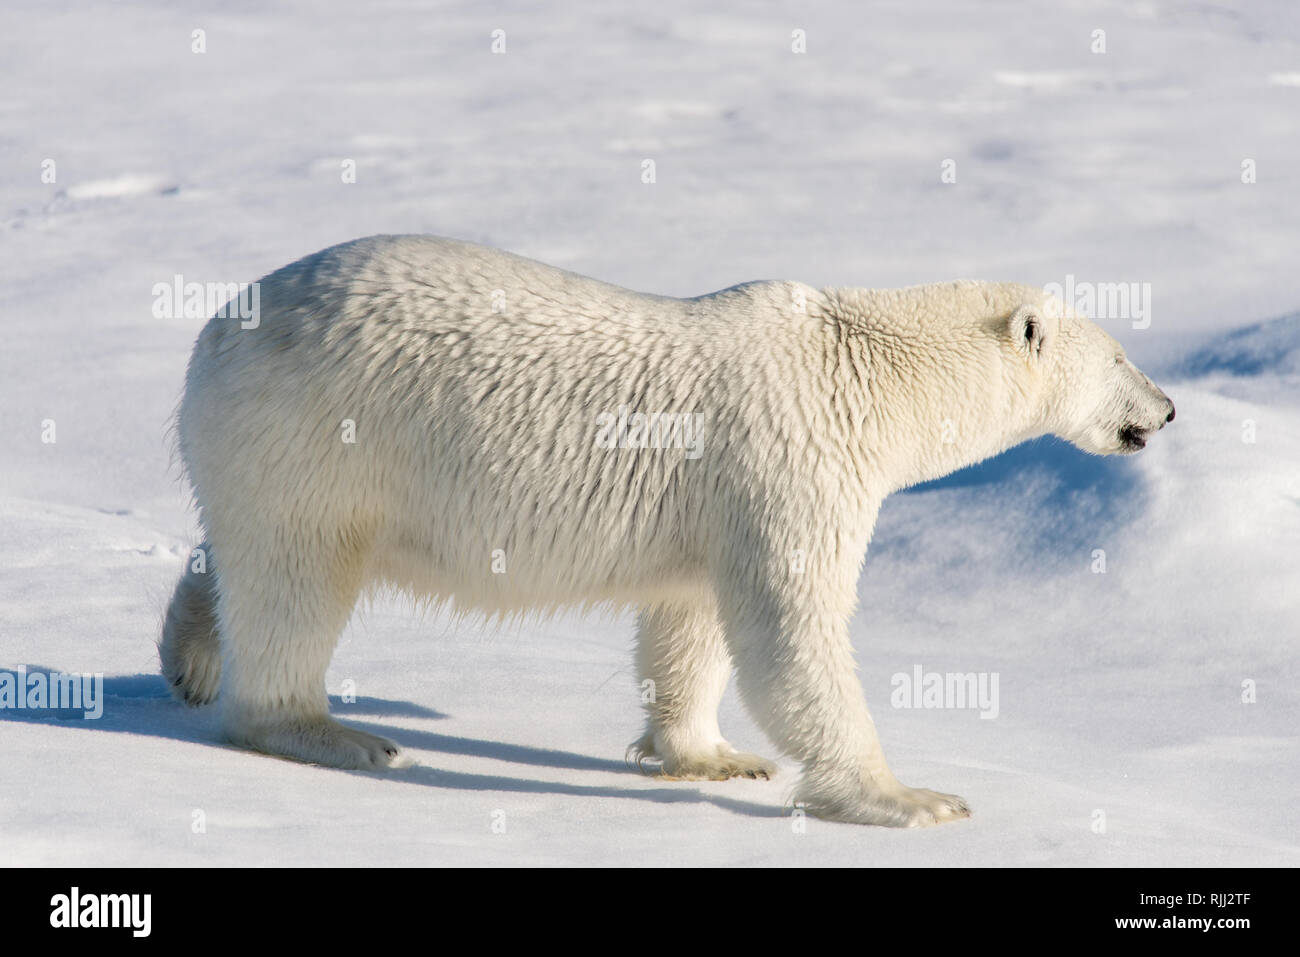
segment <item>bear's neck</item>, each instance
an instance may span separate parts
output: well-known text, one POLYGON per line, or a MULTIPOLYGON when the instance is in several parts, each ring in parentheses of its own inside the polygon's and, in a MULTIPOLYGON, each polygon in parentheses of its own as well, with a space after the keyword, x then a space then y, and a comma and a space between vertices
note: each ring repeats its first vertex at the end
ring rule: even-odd
POLYGON ((880 497, 909 486, 936 479, 984 460, 1038 434, 1028 423, 1018 422, 997 354, 961 349, 961 344, 940 342, 891 332, 855 329, 851 336, 857 340, 855 364, 867 403, 860 440, 870 463, 870 472, 881 480, 880 497))

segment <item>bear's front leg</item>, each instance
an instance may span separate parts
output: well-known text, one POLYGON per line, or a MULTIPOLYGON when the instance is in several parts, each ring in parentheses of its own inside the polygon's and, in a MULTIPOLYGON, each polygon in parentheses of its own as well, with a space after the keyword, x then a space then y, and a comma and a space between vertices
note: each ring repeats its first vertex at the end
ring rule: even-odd
POLYGON ((902 785, 888 767, 856 673, 848 626, 856 598, 857 561, 840 562, 837 567, 817 569, 815 562, 788 567, 781 561, 734 562, 729 582, 719 586, 721 610, 743 700, 751 714, 783 752, 803 762, 804 774, 794 793, 795 805, 818 817, 845 822, 902 827, 927 826, 970 816, 970 809, 961 797, 902 785))
POLYGON ((643 702, 648 713, 645 734, 629 749, 640 763, 645 758, 657 758, 662 776, 671 780, 725 780, 731 778, 767 779, 776 774, 776 766, 762 757, 737 751, 724 739, 718 725, 718 710, 732 667, 712 593, 702 590, 698 595, 681 597, 678 601, 654 604, 643 609, 638 619, 637 660, 643 702))

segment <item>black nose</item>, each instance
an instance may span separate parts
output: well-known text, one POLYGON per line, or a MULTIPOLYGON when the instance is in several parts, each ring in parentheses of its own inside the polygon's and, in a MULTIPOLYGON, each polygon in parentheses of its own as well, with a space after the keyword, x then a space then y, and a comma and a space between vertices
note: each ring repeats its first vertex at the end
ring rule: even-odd
POLYGON ((1175 408, 1171 405, 1170 410, 1166 419, 1166 423, 1174 421, 1175 415, 1175 408))

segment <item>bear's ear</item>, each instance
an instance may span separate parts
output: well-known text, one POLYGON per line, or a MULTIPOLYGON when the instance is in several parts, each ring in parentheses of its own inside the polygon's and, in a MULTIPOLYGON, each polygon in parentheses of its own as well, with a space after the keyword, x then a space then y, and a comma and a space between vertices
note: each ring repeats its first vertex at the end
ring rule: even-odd
POLYGON ((1028 358, 1035 359, 1040 355, 1047 335, 1047 324, 1041 312, 1033 306, 1022 305, 1013 312, 1008 321, 1008 331, 1013 347, 1028 358))

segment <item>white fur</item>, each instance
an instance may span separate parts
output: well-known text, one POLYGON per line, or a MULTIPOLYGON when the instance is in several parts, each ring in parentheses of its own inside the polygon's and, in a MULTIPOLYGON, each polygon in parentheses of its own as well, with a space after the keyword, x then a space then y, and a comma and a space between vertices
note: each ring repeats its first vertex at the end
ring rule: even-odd
POLYGON ((493 614, 609 602, 640 607, 638 667, 654 688, 645 736, 633 747, 673 778, 767 777, 773 765, 730 748, 717 726, 717 706, 733 667, 744 702, 776 746, 805 769, 795 799, 820 816, 865 823, 919 826, 969 814, 960 798, 902 786, 887 767, 857 678, 847 630, 866 549, 882 499, 900 487, 946 474, 1034 436, 1054 432, 1098 453, 1125 451, 1165 422, 1173 407, 1101 330, 1023 285, 958 282, 896 290, 816 289, 794 282, 755 282, 686 301, 636 293, 488 248, 431 237, 374 237, 323 250, 261 280, 261 325, 243 330, 238 319, 212 319, 195 344, 178 421, 179 446, 199 505, 216 584, 191 572, 179 582, 161 645, 164 671, 187 700, 203 703, 220 693, 230 740, 268 752, 339 767, 382 768, 403 760, 392 743, 342 726, 329 717, 323 677, 340 632, 363 589, 383 583, 493 614), (620 410, 703 413, 699 450, 597 447, 598 416, 620 410), (343 420, 355 421, 356 444, 342 441, 343 420))

